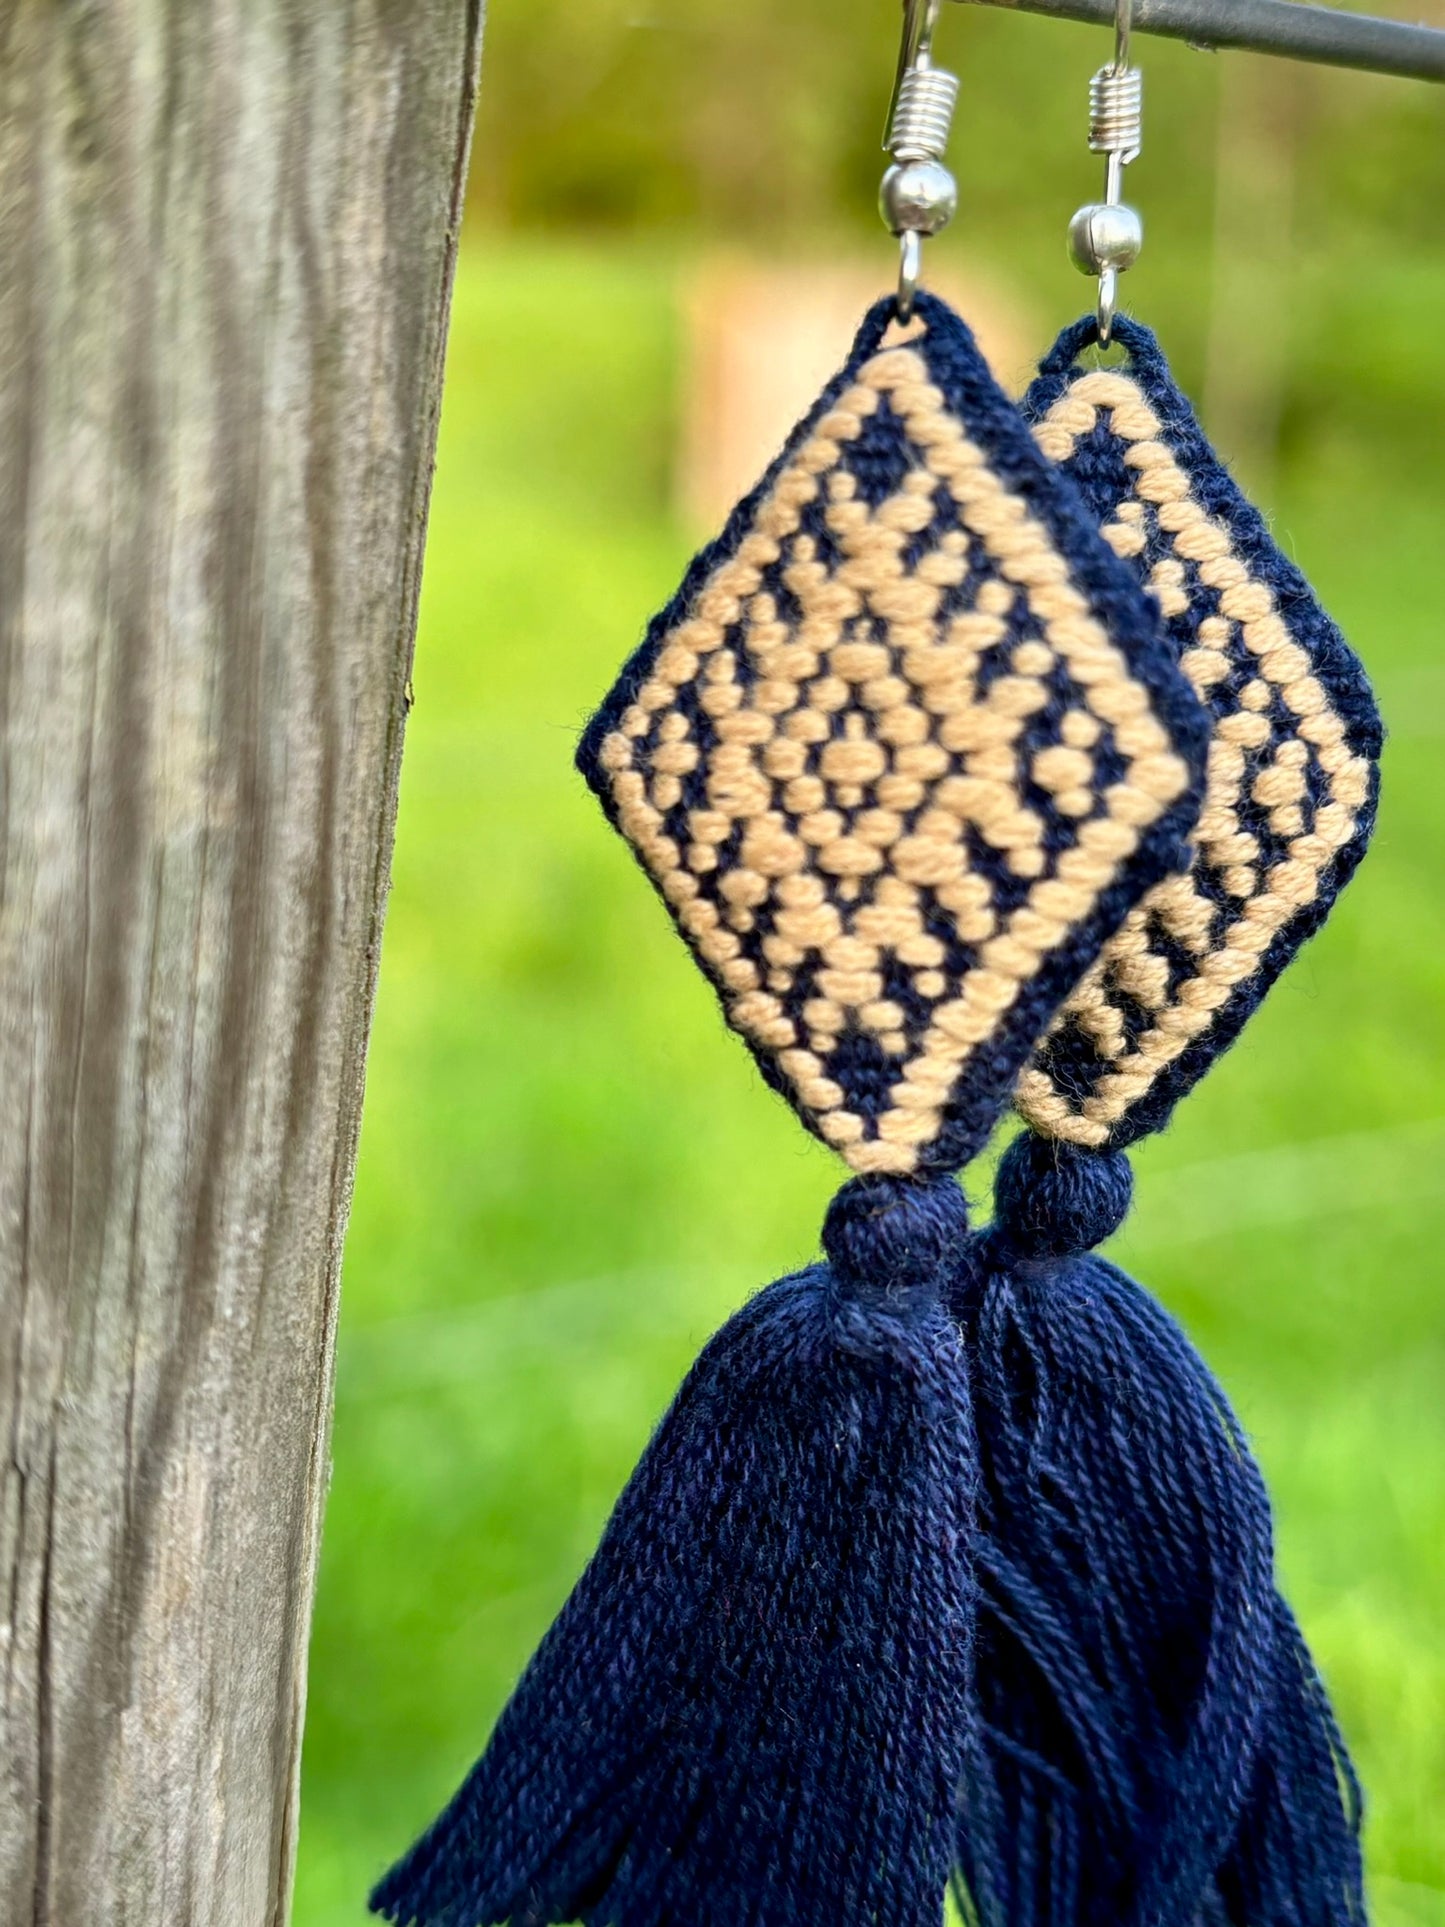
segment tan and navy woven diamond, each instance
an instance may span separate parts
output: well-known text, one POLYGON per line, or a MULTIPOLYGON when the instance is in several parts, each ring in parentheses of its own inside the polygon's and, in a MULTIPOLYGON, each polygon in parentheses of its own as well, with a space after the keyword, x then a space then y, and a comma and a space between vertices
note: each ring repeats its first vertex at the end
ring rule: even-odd
POLYGON ((578 764, 654 882, 768 1079, 859 1173, 956 1169, 986 1141, 1023 1064, 1059 1005, 1144 891, 1184 861, 1201 788, 1204 718, 1129 570, 1107 549, 1077 495, 1039 455, 1017 410, 994 384, 962 323, 940 301, 920 299, 921 330, 888 344, 888 302, 868 316, 849 361, 717 542, 702 552, 585 734, 578 764))
POLYGON ((1365 850, 1375 817, 1382 728, 1364 671, 1296 567, 1284 556, 1214 454, 1148 329, 1121 320, 1115 333, 1129 355, 1125 368, 1085 370, 1076 361, 1093 328, 1082 322, 1062 335, 1025 402, 1041 450, 1076 482, 1111 544, 1158 600, 1177 656, 1213 720, 1206 789, 1192 867, 1160 883, 1129 915, 1072 997, 1019 1086, 1018 1107, 1038 1132, 1080 1144, 1121 1146, 1163 1125, 1174 1105, 1236 1036, 1280 971, 1323 919, 1365 850))

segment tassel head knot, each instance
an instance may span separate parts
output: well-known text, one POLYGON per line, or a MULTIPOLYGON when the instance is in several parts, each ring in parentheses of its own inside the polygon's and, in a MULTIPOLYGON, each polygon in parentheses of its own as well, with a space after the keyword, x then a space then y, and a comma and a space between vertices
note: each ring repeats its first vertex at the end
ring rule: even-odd
POLYGON ((1090 1250, 1112 1235, 1125 1220, 1132 1200, 1133 1178, 1128 1158, 1120 1151, 1095 1151, 1025 1131, 1009 1146, 999 1166, 995 1183, 996 1228, 1014 1252, 1025 1258, 1062 1257, 1090 1250))
POLYGON ((890 1294, 941 1286, 946 1275, 955 1265, 968 1234, 967 1204, 961 1187, 951 1176, 928 1180, 878 1176, 853 1179, 842 1187, 830 1203, 822 1232, 823 1249, 836 1276, 850 1291, 890 1294))

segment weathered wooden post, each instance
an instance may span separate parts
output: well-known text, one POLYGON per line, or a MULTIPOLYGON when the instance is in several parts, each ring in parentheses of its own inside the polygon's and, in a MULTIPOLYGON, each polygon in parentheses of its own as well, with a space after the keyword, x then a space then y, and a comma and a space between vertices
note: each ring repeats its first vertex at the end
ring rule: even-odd
POLYGON ((482 0, 12 0, 0 9, 0 1527, 0 1919, 17 1927, 256 1927, 285 1920, 291 1876, 307 1630, 327 1455, 333 1325, 389 855, 444 339, 480 40, 482 0))

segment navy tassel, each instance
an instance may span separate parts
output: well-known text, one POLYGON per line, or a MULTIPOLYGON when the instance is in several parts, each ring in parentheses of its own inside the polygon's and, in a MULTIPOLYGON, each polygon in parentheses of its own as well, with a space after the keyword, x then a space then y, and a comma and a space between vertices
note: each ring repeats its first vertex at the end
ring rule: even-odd
POLYGON ((975 1242, 957 1283, 955 1308, 970 1356, 979 1457, 976 1709, 960 1817, 959 1862, 965 1916, 985 1927, 1342 1927, 1361 1921, 1357 1794, 1326 1698, 1273 1582, 1271 1515, 1262 1482, 1228 1402, 1177 1325, 1132 1280, 1088 1251, 1119 1226, 1130 1204, 1130 1171, 1123 1153, 1085 1151, 1024 1134, 1008 1149, 997 1176, 995 1224, 975 1242))
POLYGON ((823 1236, 828 1263, 770 1286, 707 1346, 644 1455, 591 1562, 504 1712, 487 1751, 440 1820, 373 1893, 372 1907, 393 1921, 443 1927, 581 1922, 608 1927, 940 1927, 953 1853, 971 1663, 972 1429, 960 1335, 943 1306, 944 1285, 967 1236, 966 1209, 954 1180, 853 1179, 832 1202, 823 1236))
POLYGON ((1276 1595, 1273 1676, 1258 1758, 1236 1843, 1218 1878, 1225 1922, 1283 1924, 1289 1927, 1363 1927, 1366 1920, 1361 1845, 1362 1800, 1359 1786, 1324 1687, 1287 1604, 1276 1595))

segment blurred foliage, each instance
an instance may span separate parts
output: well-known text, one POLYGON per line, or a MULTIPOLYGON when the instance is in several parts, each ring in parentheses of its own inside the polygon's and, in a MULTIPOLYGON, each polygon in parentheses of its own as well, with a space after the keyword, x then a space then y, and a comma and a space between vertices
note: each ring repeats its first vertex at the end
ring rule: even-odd
MULTIPOLYGON (((1445 361, 1434 338, 1388 338, 1397 302, 1439 256, 1445 200, 1445 88, 1234 54, 1215 55, 1141 36, 1134 46, 1146 73, 1145 154, 1129 172, 1129 193, 1146 215, 1146 254, 1126 284, 1128 301, 1164 329, 1181 379, 1202 386, 1213 327, 1219 357, 1256 329, 1275 334, 1286 303, 1294 330, 1276 354, 1291 363, 1286 391, 1269 397, 1270 440, 1301 464, 1343 424, 1369 427, 1369 445, 1426 459, 1441 418, 1425 404, 1445 392, 1445 361), (1283 170, 1282 206, 1251 203, 1247 181, 1283 170), (1244 90, 1252 101, 1242 131, 1228 104, 1244 90), (1247 185, 1239 206, 1223 191, 1237 173, 1247 185)), ((897 47, 899 7, 877 0, 491 0, 469 206, 474 226, 680 236, 786 256, 865 249, 886 275, 889 247, 875 213, 883 125, 897 47)), ((982 6, 944 5, 935 46, 964 82, 950 156, 961 185, 960 215, 933 249, 962 263, 988 262, 1044 312, 1062 317, 1084 304, 1085 287, 1064 257, 1067 216, 1097 191, 1101 163, 1085 148, 1087 79, 1111 46, 1102 30, 982 6)), ((1428 0, 1418 15, 1445 23, 1445 0, 1428 0)))
MULTIPOLYGON (((471 201, 474 212, 513 227, 691 228, 771 244, 837 232, 872 235, 883 120, 896 56, 900 9, 884 0, 490 0, 471 201)), ((1086 78, 1110 51, 1102 30, 985 7, 944 6, 936 52, 964 81, 951 156, 964 192, 956 244, 997 245, 1030 209, 1030 243, 1060 252, 1063 223, 1097 171, 1084 149, 1086 78)), ((1383 249, 1438 242, 1445 175, 1439 88, 1269 61, 1276 92, 1292 96, 1303 188, 1299 225, 1329 250, 1361 237, 1383 249)), ((1147 73, 1145 158, 1130 177, 1172 245, 1189 249, 1195 264, 1207 256, 1214 132, 1219 92, 1250 56, 1200 54, 1176 43, 1139 37, 1134 54, 1147 73)), ((1403 11, 1445 25, 1443 0, 1403 11)))
MULTIPOLYGON (((469 223, 457 293, 387 933, 342 1309, 334 1456, 311 1669, 296 1917, 300 1927, 359 1923, 366 1884, 453 1788, 586 1555, 649 1430, 707 1332, 752 1289, 810 1254, 837 1169, 760 1084, 645 886, 570 769, 575 733, 695 545, 669 505, 684 352, 678 302, 700 247, 739 246, 780 259, 859 255, 892 268, 873 209, 898 10, 883 0, 491 0, 469 223)), ((1445 821, 1436 769, 1445 750, 1445 671, 1440 666, 1445 393, 1445 91, 1139 42, 1148 81, 1147 149, 1129 182, 1150 229, 1129 305, 1157 328, 1215 432, 1373 669, 1393 732, 1377 846, 1334 918, 1165 1138, 1140 1153, 1140 1204, 1119 1255, 1183 1317, 1241 1407, 1274 1486, 1284 1575, 1337 1696, 1368 1784, 1377 1927, 1445 1927, 1445 1401, 1445 1017, 1445 821)), ((966 7, 945 8, 938 52, 965 80, 953 155, 964 207, 937 249, 1016 290, 1049 339, 1089 298, 1062 253, 1065 219, 1098 181, 1083 135, 1086 78, 1109 48, 1102 32, 966 7)))

